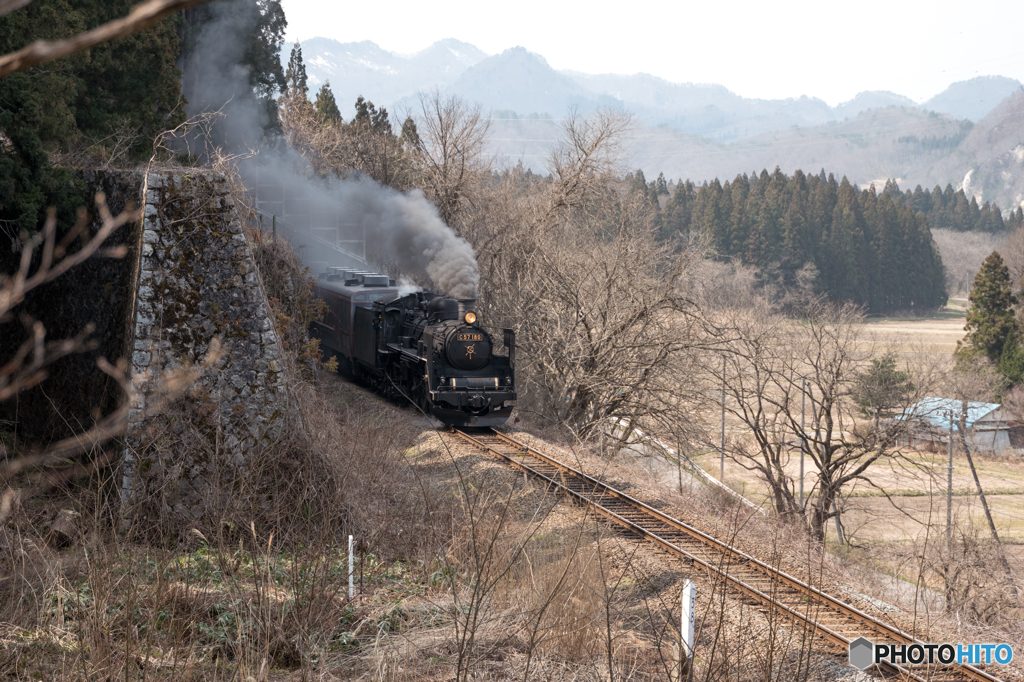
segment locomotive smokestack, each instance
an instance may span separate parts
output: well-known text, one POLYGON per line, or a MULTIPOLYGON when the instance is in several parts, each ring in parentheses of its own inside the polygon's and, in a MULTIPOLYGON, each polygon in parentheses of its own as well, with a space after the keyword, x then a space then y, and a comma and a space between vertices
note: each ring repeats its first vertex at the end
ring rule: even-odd
POLYGON ((471 299, 458 299, 459 311, 459 319, 463 319, 466 312, 475 311, 475 307, 476 299, 475 298, 471 299))

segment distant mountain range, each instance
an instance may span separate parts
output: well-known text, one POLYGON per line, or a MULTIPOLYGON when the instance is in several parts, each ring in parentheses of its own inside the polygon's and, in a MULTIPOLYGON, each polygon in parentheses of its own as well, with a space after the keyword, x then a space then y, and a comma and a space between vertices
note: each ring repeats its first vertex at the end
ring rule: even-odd
MULTIPOLYGON (((329 81, 343 115, 348 119, 353 115, 352 108, 358 96, 363 96, 377 105, 388 107, 391 111, 399 101, 412 99, 417 92, 450 85, 470 67, 487 58, 486 54, 472 45, 453 39, 442 40, 413 55, 401 55, 382 49, 373 42, 343 43, 331 39, 317 37, 301 43, 311 91, 315 92, 325 82, 329 81)), ((293 45, 287 43, 280 54, 286 66, 293 45)))
MULTIPOLYGON (((995 200, 1004 208, 1024 200, 1024 90, 1018 80, 990 75, 959 82, 922 104, 893 92, 867 91, 835 107, 813 97, 770 100, 744 98, 716 84, 673 83, 649 74, 615 75, 556 71, 542 56, 517 47, 492 56, 467 43, 448 38, 412 55, 396 55, 371 42, 347 43, 316 37, 301 44, 312 92, 328 79, 344 117, 352 116, 352 105, 360 95, 392 111, 396 118, 417 110, 417 94, 437 87, 481 105, 492 114, 491 149, 501 157, 542 170, 558 134, 558 122, 571 107, 585 113, 602 106, 630 111, 638 122, 626 164, 648 174, 698 181, 779 166, 789 174, 795 169, 835 171, 861 184, 896 177, 906 184, 964 186, 983 200, 995 200)), ((281 57, 286 62, 292 46, 286 44, 281 57)))
MULTIPOLYGON (((885 91, 864 92, 834 108, 814 97, 768 100, 742 98, 720 85, 670 82, 649 74, 620 75, 608 74, 594 75, 553 70, 543 57, 517 46, 492 57, 470 44, 452 39, 442 40, 417 53, 403 56, 383 49, 369 41, 346 43, 318 37, 301 44, 310 84, 315 89, 328 79, 344 114, 359 95, 393 110, 413 105, 417 93, 438 87, 454 92, 493 111, 512 111, 523 117, 532 113, 559 117, 572 105, 585 112, 604 105, 628 110, 649 126, 665 124, 684 132, 725 142, 791 126, 811 126, 853 117, 868 109, 895 106, 913 107, 977 121, 1023 84, 1011 78, 981 77, 951 85, 947 90, 920 105, 903 96, 885 91)), ((285 63, 292 47, 289 43, 281 54, 285 63)))

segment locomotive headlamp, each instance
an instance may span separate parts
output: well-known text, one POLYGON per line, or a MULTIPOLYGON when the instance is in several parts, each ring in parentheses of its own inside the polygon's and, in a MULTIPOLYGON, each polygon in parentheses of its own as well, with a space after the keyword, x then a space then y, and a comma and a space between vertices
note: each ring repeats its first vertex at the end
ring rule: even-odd
POLYGON ((468 324, 473 324, 477 321, 477 317, 475 313, 470 311, 465 314, 465 322, 468 324))

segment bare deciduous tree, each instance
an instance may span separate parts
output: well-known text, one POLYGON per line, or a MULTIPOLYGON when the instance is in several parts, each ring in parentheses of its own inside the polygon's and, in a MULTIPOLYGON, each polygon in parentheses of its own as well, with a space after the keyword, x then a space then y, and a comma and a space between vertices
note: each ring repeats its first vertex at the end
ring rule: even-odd
POLYGON ((718 353, 706 356, 705 373, 712 379, 707 392, 717 403, 723 384, 726 392, 725 410, 743 424, 748 434, 733 440, 728 449, 729 457, 746 469, 757 472, 768 485, 777 513, 783 518, 803 519, 814 538, 824 539, 826 523, 837 515, 834 505, 844 488, 859 480, 871 484, 870 469, 877 461, 895 456, 896 442, 913 423, 910 407, 922 397, 930 382, 919 380, 894 411, 903 416, 880 422, 876 428, 861 416, 851 395, 857 380, 877 350, 861 331, 859 310, 852 306, 813 301, 808 306, 801 321, 771 315, 767 310, 743 309, 721 325, 722 344, 718 353), (801 502, 798 479, 791 466, 803 446, 812 466, 807 473, 810 483, 801 502), (726 359, 723 377, 722 356, 726 359))
POLYGON ((352 148, 352 139, 346 132, 344 124, 323 120, 307 101, 291 104, 283 103, 279 109, 280 120, 290 147, 298 151, 310 164, 315 173, 320 176, 333 175, 341 175, 353 165, 355 152, 352 148))
MULTIPOLYGON (((1017 229, 1007 237, 1000 237, 998 242, 994 244, 992 248, 999 251, 1010 271, 1012 283, 1016 290, 1020 290, 1024 285, 1024 227, 1017 229)), ((988 255, 983 253, 975 269, 975 274, 980 267, 980 261, 988 255)), ((972 280, 967 283, 966 291, 969 291, 972 280)), ((943 259, 945 263, 945 253, 943 259)))
POLYGON ((540 181, 518 169, 508 171, 486 199, 487 221, 479 220, 468 233, 481 257, 483 318, 515 329, 523 361, 519 365, 534 396, 534 410, 584 436, 609 417, 641 418, 675 409, 681 382, 669 374, 681 364, 668 361, 696 344, 697 309, 687 280, 703 254, 695 245, 680 252, 658 241, 650 204, 618 187, 615 162, 618 136, 629 123, 622 115, 604 112, 589 120, 571 115, 565 127, 563 142, 551 158, 552 178, 540 181))
MULTIPOLYGON (((983 260, 996 249, 1003 253, 1006 246, 1010 246, 1013 242, 1003 245, 1007 240, 1005 234, 979 233, 962 232, 946 229, 933 229, 932 233, 944 265, 946 289, 951 297, 966 298, 983 260)), ((1019 282, 1024 269, 1024 261, 1018 258, 1013 261, 1007 260, 1014 277, 1014 282, 1019 282)))
POLYGON ((465 202, 472 201, 471 196, 489 170, 491 163, 482 156, 490 122, 482 116, 480 104, 470 105, 460 97, 453 95, 445 97, 439 89, 419 95, 420 111, 418 126, 421 143, 419 148, 422 164, 422 187, 426 196, 437 206, 441 218, 446 224, 455 227, 465 202))
POLYGON ((414 183, 417 160, 415 152, 410 142, 395 134, 389 121, 383 115, 383 109, 369 120, 354 120, 348 124, 323 118, 306 100, 291 102, 283 98, 280 109, 282 126, 290 146, 301 154, 309 163, 314 173, 320 176, 346 177, 355 172, 362 173, 382 184, 401 190, 409 189, 414 183))

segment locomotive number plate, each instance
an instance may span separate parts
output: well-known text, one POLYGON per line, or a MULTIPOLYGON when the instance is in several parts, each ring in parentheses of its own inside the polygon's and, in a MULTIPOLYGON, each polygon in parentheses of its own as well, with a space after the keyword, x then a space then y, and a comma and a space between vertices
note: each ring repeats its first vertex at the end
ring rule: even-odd
POLYGON ((477 342, 483 340, 482 334, 474 333, 460 333, 456 335, 457 341, 468 341, 477 342))

